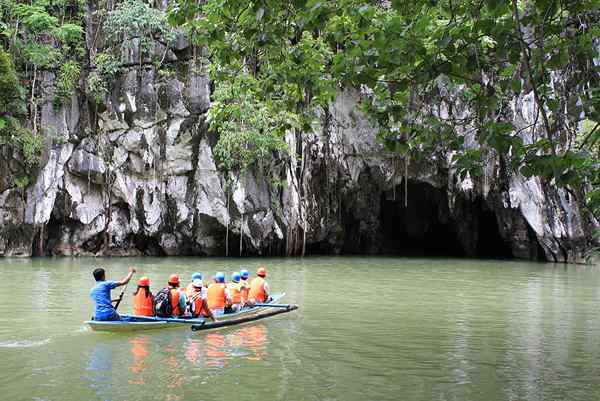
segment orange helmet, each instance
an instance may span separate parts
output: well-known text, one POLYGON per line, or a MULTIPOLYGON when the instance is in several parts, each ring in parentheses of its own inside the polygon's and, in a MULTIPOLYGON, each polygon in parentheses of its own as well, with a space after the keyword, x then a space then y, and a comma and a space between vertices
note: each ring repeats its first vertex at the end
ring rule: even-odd
POLYGON ((150 279, 148 277, 144 276, 138 280, 138 286, 149 286, 150 284, 150 279))
POLYGON ((180 281, 179 278, 178 274, 171 274, 169 277, 168 283, 171 284, 179 284, 180 281))
POLYGON ((266 277, 267 273, 266 268, 261 266, 257 270, 257 275, 261 277, 266 277))

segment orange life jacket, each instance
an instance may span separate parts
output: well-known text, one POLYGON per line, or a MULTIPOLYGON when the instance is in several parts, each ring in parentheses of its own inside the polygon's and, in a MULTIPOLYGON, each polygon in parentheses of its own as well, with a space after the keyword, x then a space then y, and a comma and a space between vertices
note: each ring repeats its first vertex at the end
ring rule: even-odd
POLYGON ((180 289, 178 288, 172 288, 170 289, 171 293, 171 298, 172 312, 174 316, 181 316, 182 312, 179 307, 180 293, 180 289))
POLYGON ((209 312, 206 307, 205 308, 206 303, 203 298, 200 289, 191 294, 190 299, 193 305, 193 309, 191 311, 193 317, 209 317, 209 312))
POLYGON ((248 280, 242 280, 240 281, 241 285, 241 290, 242 302, 243 304, 247 303, 249 294, 250 286, 250 282, 249 284, 248 280))
POLYGON ((207 298, 208 304, 209 309, 217 309, 224 308, 226 304, 226 291, 225 293, 226 285, 223 283, 212 283, 208 288, 207 298))
POLYGON ((189 283, 186 288, 185 293, 186 293, 186 297, 189 298, 193 297, 195 293, 195 289, 192 284, 193 283, 189 283))
POLYGON ((250 284, 250 288, 248 297, 250 301, 257 302, 267 302, 267 295, 264 288, 265 283, 265 279, 261 277, 255 277, 250 284))
POLYGON ((152 295, 146 293, 146 289, 141 287, 133 297, 133 314, 140 316, 154 316, 153 301, 152 295))
POLYGON ((234 304, 240 304, 242 301, 242 294, 241 290, 242 288, 242 284, 240 283, 236 283, 232 282, 227 285, 227 287, 229 290, 231 298, 231 303, 234 304))

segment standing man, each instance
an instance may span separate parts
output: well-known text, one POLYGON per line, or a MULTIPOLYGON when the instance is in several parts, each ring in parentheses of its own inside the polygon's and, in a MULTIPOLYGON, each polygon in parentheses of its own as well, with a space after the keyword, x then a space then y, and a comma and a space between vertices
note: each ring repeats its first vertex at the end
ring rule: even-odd
POLYGON ((125 285, 129 282, 136 270, 132 267, 130 267, 127 276, 118 282, 112 281, 106 281, 105 274, 105 270, 102 268, 97 268, 93 271, 93 275, 96 281, 96 284, 90 292, 90 297, 95 301, 95 307, 93 320, 102 321, 107 321, 120 320, 120 317, 113 306, 110 293, 112 289, 125 285))
POLYGON ((249 301, 251 303, 263 303, 269 301, 269 287, 266 278, 267 272, 265 267, 262 266, 257 269, 257 277, 253 279, 251 283, 250 282, 249 301))

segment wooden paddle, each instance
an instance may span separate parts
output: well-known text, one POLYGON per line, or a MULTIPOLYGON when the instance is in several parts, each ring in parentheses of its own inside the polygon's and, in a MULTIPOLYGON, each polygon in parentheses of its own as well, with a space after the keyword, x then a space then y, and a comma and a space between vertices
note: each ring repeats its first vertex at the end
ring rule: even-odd
POLYGON ((120 294, 118 299, 117 299, 114 307, 115 311, 117 310, 121 302, 126 291, 127 287, 129 283, 129 281, 128 281, 123 288, 122 292, 120 294))
POLYGON ((288 304, 278 304, 260 303, 256 303, 252 306, 261 307, 265 307, 284 308, 288 308, 292 305, 288 304))

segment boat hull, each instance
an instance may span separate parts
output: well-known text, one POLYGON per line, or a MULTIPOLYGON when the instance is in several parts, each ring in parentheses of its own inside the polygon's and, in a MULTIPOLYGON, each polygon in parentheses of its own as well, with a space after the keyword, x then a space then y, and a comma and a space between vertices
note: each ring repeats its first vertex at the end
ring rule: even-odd
MULTIPOLYGON (((208 325, 209 319, 199 318, 195 319, 173 318, 164 318, 129 315, 122 315, 122 320, 118 321, 95 321, 93 320, 84 322, 94 331, 103 332, 126 332, 150 330, 176 328, 189 328, 192 326, 199 326, 208 325)), ((258 307, 248 308, 238 312, 224 315, 217 318, 219 322, 223 322, 256 315, 265 310, 271 308, 267 306, 263 307, 258 307)), ((274 294, 270 303, 275 304, 286 294, 274 294)))

